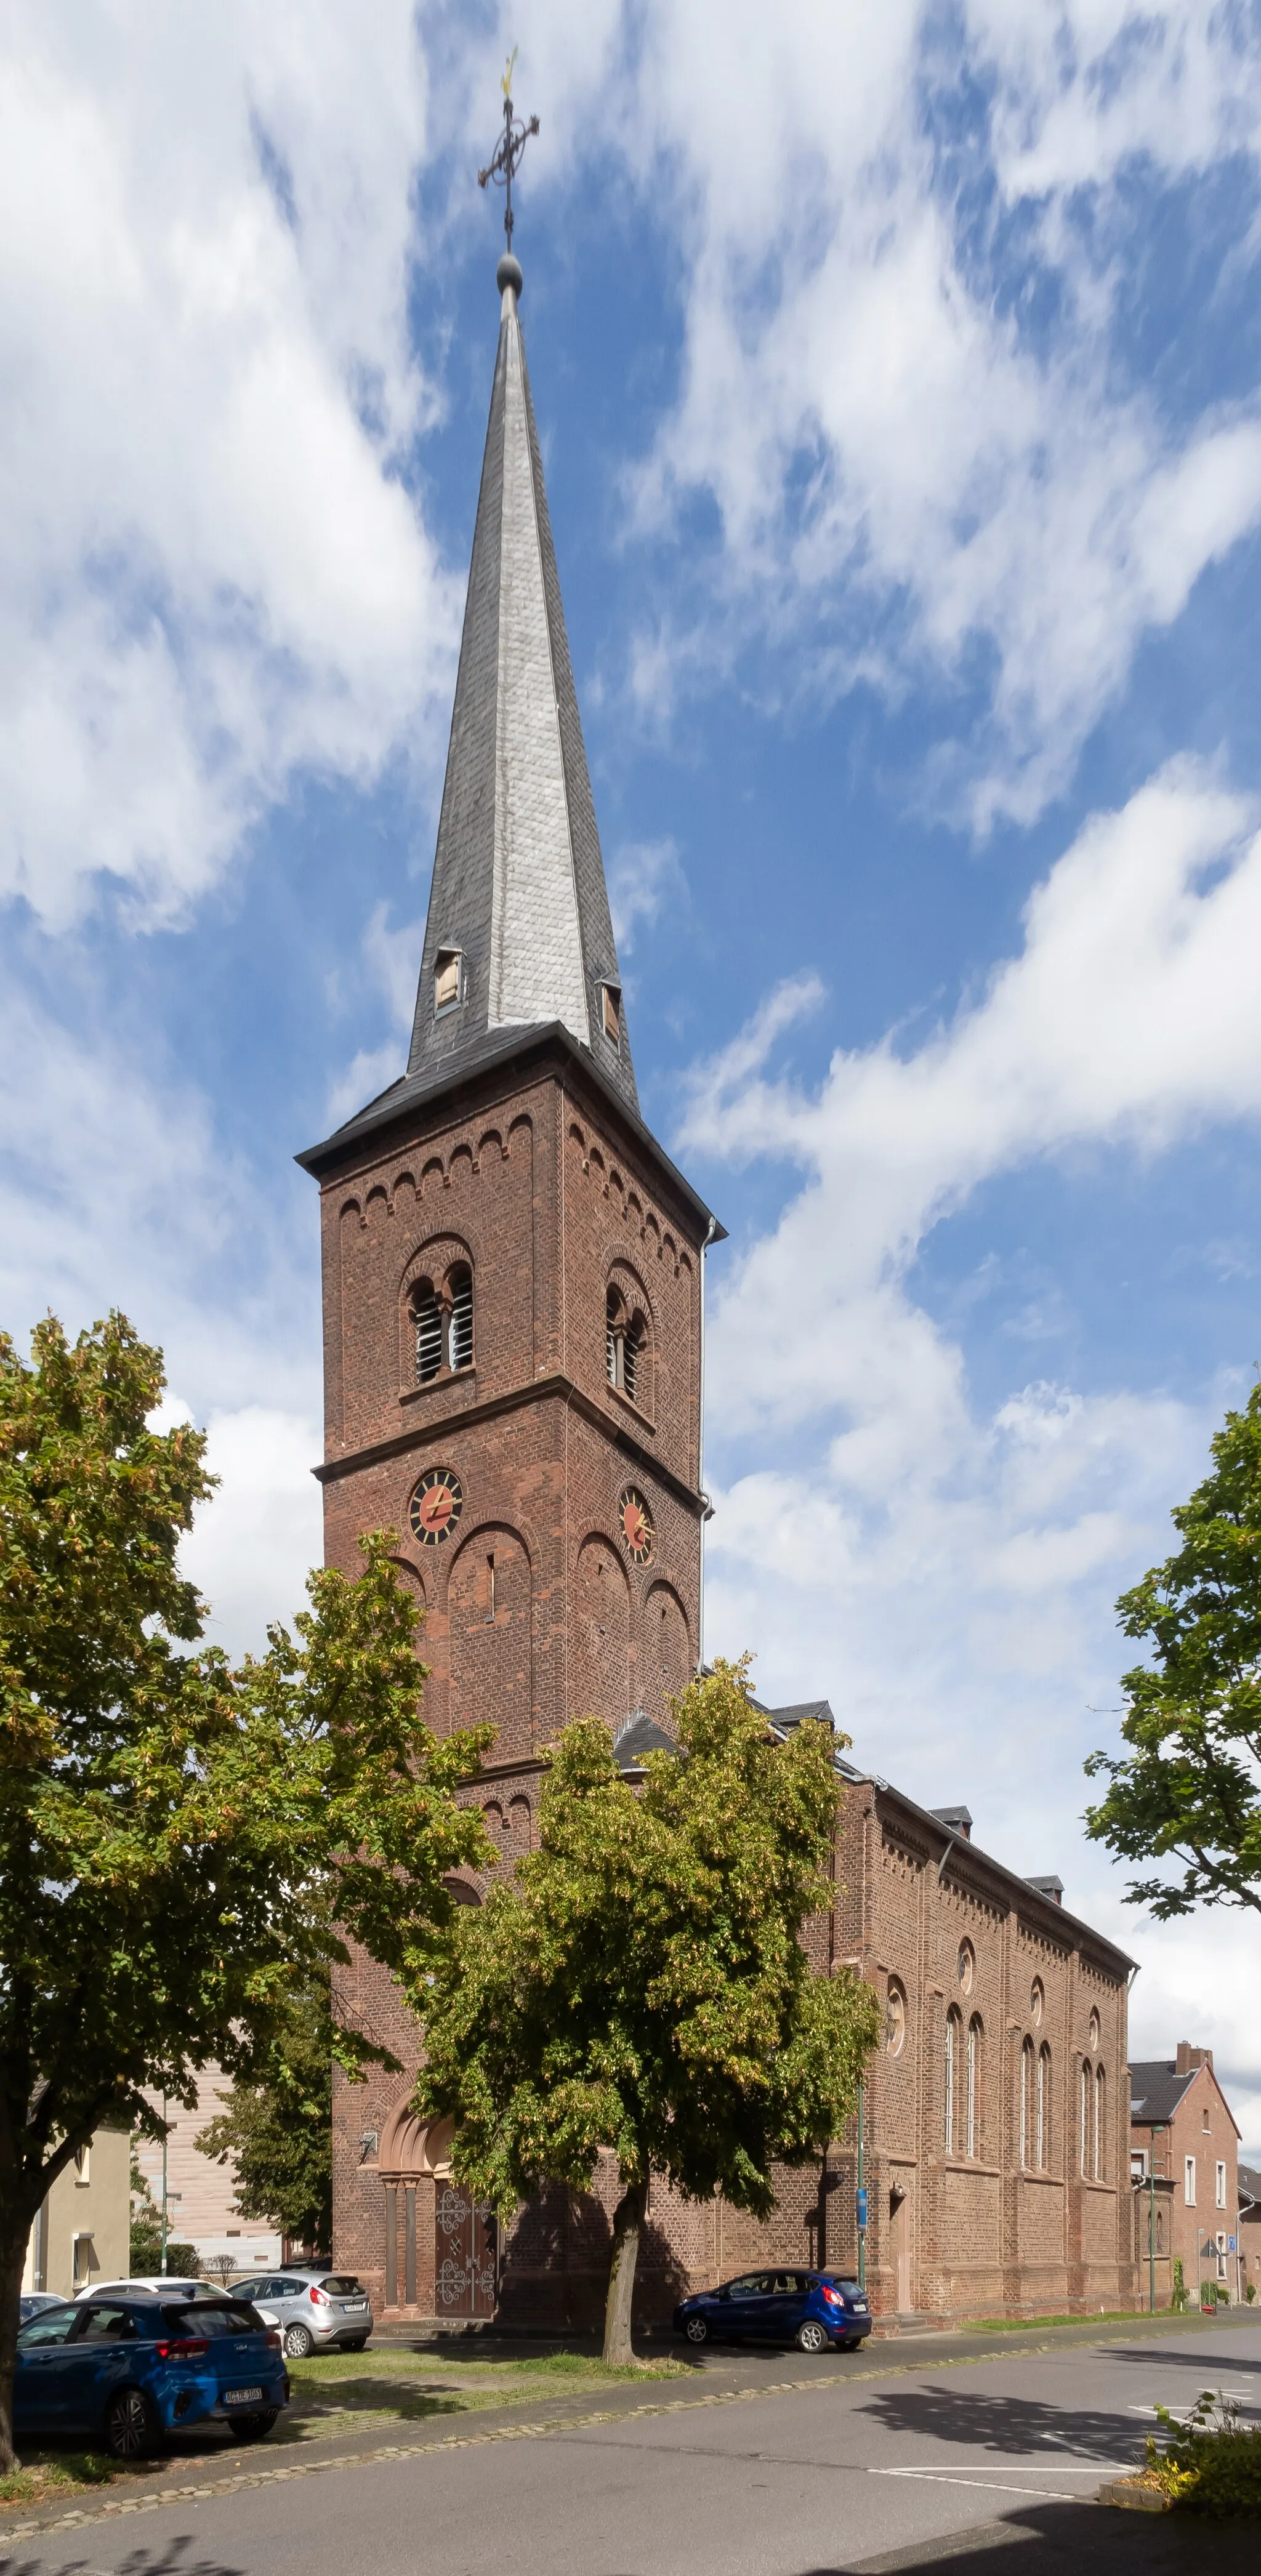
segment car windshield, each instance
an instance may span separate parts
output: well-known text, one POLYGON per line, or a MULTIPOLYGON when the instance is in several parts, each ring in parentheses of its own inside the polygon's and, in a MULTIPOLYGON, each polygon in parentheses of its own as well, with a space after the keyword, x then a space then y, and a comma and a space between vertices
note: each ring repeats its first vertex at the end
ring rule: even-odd
POLYGON ((195 2308, 163 2308, 163 2321, 172 2334, 209 2339, 261 2331, 260 2322, 251 2306, 236 2302, 216 2304, 208 2302, 197 2302, 195 2308))

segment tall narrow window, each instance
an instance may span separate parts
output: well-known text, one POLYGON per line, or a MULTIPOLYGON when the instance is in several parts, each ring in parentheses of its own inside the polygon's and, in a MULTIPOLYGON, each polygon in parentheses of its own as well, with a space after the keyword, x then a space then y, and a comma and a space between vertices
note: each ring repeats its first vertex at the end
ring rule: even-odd
POLYGON ((945 2030, 944 2088, 944 2112, 943 2133, 945 2150, 948 2155, 954 2153, 955 2139, 955 2106, 958 2014, 952 2009, 947 2015, 945 2030))
POLYGON ((1103 2067, 1099 2066, 1096 2072, 1094 2091, 1094 2120, 1093 2165, 1094 2179, 1101 2181, 1106 2179, 1106 2079, 1103 2067))
POLYGON ((1184 2205, 1190 2208, 1196 2206, 1196 2158, 1192 2155, 1187 2155, 1184 2159, 1184 2205))
POLYGON ((413 1293, 412 1306, 415 1329, 416 1376, 418 1383, 424 1384, 436 1377, 442 1365, 443 1351, 443 1319, 432 1284, 426 1280, 420 1282, 413 1293))
POLYGON ((628 1327, 623 1340, 622 1373, 623 1390, 631 1401, 636 1401, 639 1393, 642 1354, 644 1342, 643 1318, 636 1316, 628 1327))
POLYGON ((601 1018, 604 1036, 615 1045, 620 1042, 621 1028, 621 990, 615 985, 607 983, 601 986, 601 1018))
POLYGON ((1036 2163, 1039 2170, 1046 2169, 1049 2161, 1050 2087, 1050 2049, 1044 2044, 1038 2054, 1036 2074, 1035 2132, 1036 2163))
POLYGON ((496 1615, 496 1592, 495 1559, 494 1554, 489 1554, 487 1558, 488 1579, 487 1592, 488 1605, 487 1612, 487 1624, 494 1624, 496 1615))
POLYGON ((439 1014, 454 1008, 459 1004, 461 989, 461 955, 458 949, 445 948, 438 950, 435 960, 434 979, 434 1014, 439 1014))
POLYGON ((453 1371, 470 1366, 473 1358, 473 1287, 471 1271, 464 1265, 450 1273, 449 1288, 451 1303, 447 1326, 448 1364, 453 1371))
POLYGON ((1223 2210, 1227 2205, 1227 2167, 1225 2161, 1217 2160, 1215 2168, 1215 2206, 1223 2210))
POLYGON ((1091 2079, 1089 2064, 1083 2060, 1080 2070, 1079 2109, 1079 2168, 1083 2178, 1088 2177, 1090 2170, 1091 2079))
POLYGON ((1019 2160, 1022 2168, 1027 2169, 1030 2162, 1030 2121, 1034 2075, 1034 2052, 1032 2040, 1025 2038, 1021 2055, 1019 2110, 1019 2160))
POLYGON ((979 2119, 978 2104, 980 2035, 979 2021, 974 2016, 968 2025, 967 2039, 966 2154, 970 2159, 978 2154, 979 2119))

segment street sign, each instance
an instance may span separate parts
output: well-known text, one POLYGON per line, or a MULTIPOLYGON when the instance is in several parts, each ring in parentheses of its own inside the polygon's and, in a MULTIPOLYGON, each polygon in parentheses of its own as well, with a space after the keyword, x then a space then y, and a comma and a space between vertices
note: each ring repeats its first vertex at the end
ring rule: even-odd
POLYGON ((857 2224, 860 2229, 865 2229, 868 2222, 868 2197, 867 2190, 865 2186, 858 2188, 856 2195, 857 2224))

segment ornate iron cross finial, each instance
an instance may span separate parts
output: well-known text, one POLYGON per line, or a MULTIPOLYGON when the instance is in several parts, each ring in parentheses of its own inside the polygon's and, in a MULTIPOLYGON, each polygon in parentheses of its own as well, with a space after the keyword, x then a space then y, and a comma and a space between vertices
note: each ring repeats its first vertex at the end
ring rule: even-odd
POLYGON ((478 172, 478 185, 484 189, 492 179, 506 190, 504 226, 509 252, 511 248, 515 218, 512 202, 512 181, 519 167, 527 139, 539 132, 539 119, 535 115, 527 121, 515 118, 511 86, 518 48, 514 47, 501 83, 504 95, 504 130, 490 164, 478 172))

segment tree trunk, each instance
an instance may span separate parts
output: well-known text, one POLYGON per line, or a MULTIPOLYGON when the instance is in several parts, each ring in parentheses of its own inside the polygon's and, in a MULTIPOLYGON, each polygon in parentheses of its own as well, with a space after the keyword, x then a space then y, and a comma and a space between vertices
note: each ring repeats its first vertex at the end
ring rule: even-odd
POLYGON ((0 2219, 0 2475, 5 2475, 19 2465, 13 2446, 13 2391, 16 2339, 19 2323, 19 2306, 30 2219, 17 2210, 5 2210, 0 2219))
POLYGON ((614 2216, 612 2252, 606 2306, 603 2358, 606 2364, 625 2366, 633 2363, 632 2324, 633 2293, 640 2235, 645 2213, 647 2183, 627 2184, 614 2216))

